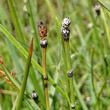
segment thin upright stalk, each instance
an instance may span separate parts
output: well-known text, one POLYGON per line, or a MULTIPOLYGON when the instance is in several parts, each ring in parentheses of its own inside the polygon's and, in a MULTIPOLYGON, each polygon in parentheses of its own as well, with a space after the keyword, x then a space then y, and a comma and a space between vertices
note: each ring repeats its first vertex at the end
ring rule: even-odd
POLYGON ((47 78, 46 69, 46 48, 42 48, 42 65, 43 69, 44 81, 45 92, 46 100, 46 110, 49 110, 49 104, 48 91, 47 79, 44 78, 47 78))
POLYGON ((71 64, 70 52, 69 45, 69 39, 70 31, 69 26, 71 22, 72 21, 68 18, 64 18, 64 21, 63 19, 61 30, 63 38, 65 56, 66 62, 66 66, 67 68, 66 69, 69 81, 69 89, 70 87, 69 92, 70 92, 69 95, 70 95, 71 109, 75 109, 75 103, 74 92, 73 77, 73 70, 71 64))
MULTIPOLYGON (((29 17, 32 30, 34 30, 34 32, 35 32, 33 36, 35 37, 35 43, 36 41, 35 46, 35 47, 39 52, 39 53, 38 57, 41 58, 41 53, 40 42, 38 36, 36 24, 35 13, 33 7, 32 0, 28 0, 28 5, 30 6, 27 7, 29 11, 31 16, 29 17)), ((40 60, 41 60, 41 59, 40 58, 40 60)))
MULTIPOLYGON (((64 48, 65 50, 64 46, 64 42, 63 37, 61 37, 60 34, 61 34, 59 28, 60 28, 59 23, 59 21, 57 17, 55 18, 56 22, 56 25, 58 37, 58 41, 63 44, 62 45, 62 47, 60 43, 59 48, 61 52, 62 50, 62 55, 61 53, 59 58, 61 59, 63 56, 64 66, 66 69, 66 64, 65 53, 63 52, 65 52, 64 48), (60 36, 61 38, 60 40, 60 36)), ((64 76, 65 74, 66 86, 67 92, 69 95, 69 81, 68 76, 65 72, 64 76)), ((59 51, 59 53, 60 53, 60 52, 59 51)))
MULTIPOLYGON (((71 71, 72 70, 71 63, 70 55, 69 42, 65 42, 64 40, 65 53, 66 57, 67 69, 67 71, 71 71)), ((71 77, 69 78, 70 90, 70 96, 71 104, 74 105, 75 105, 74 102, 75 104, 74 94, 74 90, 73 81, 73 77, 71 77)))
POLYGON ((94 15, 92 9, 92 5, 91 0, 88 0, 88 4, 90 9, 91 20, 92 20, 94 26, 94 30, 98 44, 100 48, 101 53, 104 59, 105 55, 104 52, 100 39, 97 28, 96 23, 96 19, 95 21, 94 15))
POLYGON ((94 47, 92 50, 91 63, 91 67, 90 80, 90 89, 91 93, 92 105, 95 107, 93 108, 97 108, 95 109, 98 110, 97 101, 98 100, 96 92, 93 78, 94 78, 93 69, 93 63, 94 51, 94 47))
POLYGON ((22 83, 20 91, 18 97, 16 106, 16 110, 20 110, 21 109, 22 101, 24 94, 27 82, 27 80, 28 76, 31 63, 31 59, 33 50, 33 38, 32 40, 29 52, 27 63, 25 69, 25 71, 22 83))
POLYGON ((65 53, 65 49, 64 42, 63 38, 61 38, 62 46, 62 53, 65 69, 66 67, 65 71, 66 70, 65 76, 66 84, 67 93, 70 94, 70 87, 69 78, 67 72, 67 63, 65 53))
MULTIPOLYGON (((96 23, 96 21, 94 17, 92 9, 92 5, 91 0, 88 0, 88 4, 90 9, 91 18, 94 25, 94 30, 97 40, 97 41, 99 45, 102 56, 106 67, 106 80, 105 80, 100 92, 99 93, 98 98, 97 96, 98 100, 99 101, 100 96, 105 85, 108 77, 110 73, 109 72, 108 65, 105 55, 103 47, 101 43, 101 42, 97 28, 96 23)), ((99 105, 99 104, 98 103, 98 105, 99 105)))
POLYGON ((101 13, 104 25, 107 37, 108 41, 108 45, 110 46, 110 36, 109 38, 110 34, 108 24, 107 24, 105 16, 102 8, 101 9, 101 13))
POLYGON ((104 82, 98 95, 98 98, 100 98, 100 94, 101 95, 104 88, 107 82, 107 81, 110 77, 110 72, 105 78, 104 82))
POLYGON ((25 42, 25 40, 23 36, 23 35, 20 24, 18 18, 18 17, 15 10, 12 0, 7 0, 8 2, 9 7, 12 19, 12 20, 14 24, 14 28, 15 27, 18 38, 20 40, 24 42, 25 42))
MULTIPOLYGON (((3 33, 11 42, 19 51, 19 52, 23 54, 23 55, 27 60, 28 56, 28 52, 19 44, 21 43, 18 43, 14 37, 0 24, 0 29, 3 33)), ((62 90, 58 85, 59 84, 55 83, 55 82, 48 74, 48 80, 54 88, 56 88, 57 91, 65 98, 66 98, 66 96, 64 92, 62 90)), ((41 66, 32 58, 31 63, 32 61, 32 63, 42 76, 43 74, 43 70, 41 66)))
POLYGON ((88 109, 81 95, 80 91, 79 91, 74 77, 73 79, 74 87, 75 91, 80 103, 82 106, 83 110, 88 110, 88 109))
POLYGON ((93 58, 94 54, 94 50, 93 48, 92 52, 91 65, 91 79, 92 83, 91 81, 93 89, 95 97, 96 99, 97 97, 97 96, 94 83, 93 80, 94 76, 93 75, 93 58))
POLYGON ((93 76, 94 78, 93 73, 93 61, 94 49, 92 52, 91 65, 91 78, 93 89, 95 96, 96 98, 97 96, 95 89, 95 86, 93 82, 93 76))
POLYGON ((60 73, 59 69, 57 69, 57 71, 59 75, 62 86, 64 90, 65 94, 66 95, 69 106, 70 110, 71 110, 71 105, 67 91, 65 87, 62 79, 60 73))
POLYGON ((46 54, 47 42, 47 38, 46 40, 47 36, 47 29, 46 25, 44 25, 42 21, 41 21, 38 26, 38 32, 40 39, 40 43, 42 50, 42 64, 43 70, 44 84, 45 91, 46 103, 46 110, 49 110, 49 104, 48 91, 48 86, 47 82, 48 78, 46 72, 46 54))

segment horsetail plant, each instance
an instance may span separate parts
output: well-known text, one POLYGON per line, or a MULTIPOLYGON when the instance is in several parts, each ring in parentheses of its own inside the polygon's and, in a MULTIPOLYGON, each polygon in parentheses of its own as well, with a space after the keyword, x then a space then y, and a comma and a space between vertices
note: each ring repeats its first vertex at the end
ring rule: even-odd
MULTIPOLYGON (((12 42, 15 47, 16 45, 16 47, 19 51, 19 53, 20 51, 27 60, 28 54, 28 52, 19 44, 21 43, 18 43, 14 37, 0 24, 0 29, 8 39, 12 42)), ((65 94, 62 90, 57 83, 55 83, 53 79, 48 75, 48 79, 50 83, 51 83, 54 88, 56 88, 57 91, 65 98, 66 98, 65 94)), ((32 63, 42 76, 43 74, 43 70, 41 66, 32 58, 31 63, 32 61, 32 63)))
POLYGON ((47 34, 47 29, 45 25, 44 25, 42 21, 41 21, 38 26, 38 31, 40 38, 40 43, 42 50, 42 65, 43 69, 44 83, 45 90, 46 102, 46 110, 49 110, 49 104, 48 91, 48 87, 47 82, 48 78, 46 72, 46 54, 47 42, 47 38, 46 40, 47 34))
POLYGON ((25 70, 24 76, 21 87, 20 92, 18 96, 16 108, 16 110, 20 110, 22 104, 22 100, 23 98, 26 85, 29 72, 29 69, 31 64, 31 60, 33 49, 33 37, 32 39, 30 48, 27 62, 25 70))
POLYGON ((57 67, 57 72, 58 72, 61 83, 64 90, 65 94, 66 95, 69 106, 70 110, 71 110, 71 106, 69 98, 65 87, 62 79, 60 73, 59 69, 57 67))
POLYGON ((70 95, 71 109, 75 109, 75 101, 74 94, 73 79, 73 70, 71 66, 70 50, 69 47, 69 39, 70 31, 69 26, 71 22, 72 21, 68 18, 64 18, 63 22, 62 23, 61 31, 63 38, 64 42, 64 46, 66 59, 67 72, 69 80, 69 84, 70 88, 69 86, 70 90, 70 95))

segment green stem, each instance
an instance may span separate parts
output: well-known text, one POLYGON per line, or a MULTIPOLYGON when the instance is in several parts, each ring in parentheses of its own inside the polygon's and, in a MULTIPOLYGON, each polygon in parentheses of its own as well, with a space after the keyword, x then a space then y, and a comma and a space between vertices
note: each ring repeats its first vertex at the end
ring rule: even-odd
POLYGON ((104 51, 100 40, 97 28, 96 23, 96 19, 95 21, 94 15, 92 9, 92 5, 91 0, 88 0, 88 6, 89 4, 91 18, 94 26, 94 30, 96 37, 98 43, 103 57, 104 59, 104 51))
POLYGON ((57 69, 60 79, 62 85, 66 95, 67 99, 70 109, 71 110, 71 105, 67 92, 62 79, 60 73, 59 69, 57 69))
POLYGON ((21 30, 20 24, 18 20, 17 14, 16 14, 14 6, 12 0, 7 0, 8 2, 9 7, 12 19, 12 20, 14 24, 14 26, 16 30, 17 35, 19 39, 20 40, 24 42, 25 41, 23 35, 23 34, 21 30))
POLYGON ((75 79, 73 77, 74 88, 77 96, 79 100, 81 105, 82 105, 83 110, 88 110, 88 109, 83 99, 82 98, 81 94, 78 89, 77 86, 75 79))
POLYGON ((16 110, 20 110, 22 102, 23 96, 24 96, 24 92, 26 87, 27 80, 29 72, 29 69, 31 64, 31 60, 33 48, 33 38, 31 44, 30 48, 27 62, 25 70, 24 76, 21 87, 20 92, 18 96, 16 108, 16 110))
POLYGON ((64 64, 64 65, 66 69, 65 77, 66 81, 66 84, 67 88, 66 86, 68 94, 70 94, 70 85, 68 76, 67 71, 68 70, 67 67, 67 63, 65 55, 65 49, 64 42, 63 38, 61 38, 62 44, 62 53, 64 64))
MULTIPOLYGON (((56 21, 57 35, 58 35, 59 49, 60 49, 59 55, 62 55, 59 57, 60 59, 59 60, 61 60, 62 57, 63 57, 64 65, 65 68, 67 68, 67 66, 66 67, 65 48, 64 48, 64 40, 63 40, 63 37, 61 37, 61 33, 60 33, 59 27, 60 28, 59 21, 57 17, 55 18, 55 21, 56 21), (62 54, 60 54, 61 51, 62 51, 62 54), (62 44, 62 46, 61 45, 62 44)), ((70 86, 69 86, 69 79, 67 73, 64 74, 65 75, 65 80, 66 80, 66 90, 67 90, 67 92, 69 94, 69 89, 71 89, 69 88, 70 86)), ((67 69, 66 69, 67 70, 67 69)))
MULTIPOLYGON (((77 96, 82 106, 83 110, 88 110, 88 109, 83 99, 82 98, 82 97, 79 90, 78 89, 77 84, 76 86, 75 78, 74 77, 70 79, 71 84, 71 88, 70 86, 71 90, 69 91, 73 93, 71 94, 73 98, 70 99, 74 102, 75 98, 74 100, 74 89, 75 91, 77 96)), ((66 42, 64 41, 65 52, 66 56, 66 60, 68 69, 71 70, 72 69, 71 66, 70 51, 69 46, 69 42, 66 42), (68 59, 68 60, 67 61, 67 59, 68 59), (69 63, 68 64, 68 62, 69 62, 69 63)))
POLYGON ((95 90, 95 86, 93 82, 93 76, 94 78, 93 73, 93 60, 94 50, 93 48, 92 52, 91 65, 91 76, 93 89, 95 96, 97 99, 97 95, 95 90))
POLYGON ((97 107, 96 103, 97 99, 97 95, 95 90, 95 86, 93 80, 94 76, 93 75, 93 61, 94 51, 94 47, 92 51, 91 64, 91 69, 90 80, 91 88, 90 86, 91 90, 90 88, 92 102, 94 107, 98 108, 97 107))
POLYGON ((108 41, 108 45, 110 46, 110 36, 109 38, 110 34, 108 24, 107 24, 105 16, 102 8, 101 9, 101 13, 104 25, 107 37, 108 41))
POLYGON ((34 30, 35 34, 34 33, 35 39, 35 43, 34 43, 36 47, 38 52, 39 52, 38 59, 39 57, 41 61, 41 49, 39 39, 37 32, 36 22, 35 17, 35 15, 33 7, 32 0, 28 0, 28 5, 30 6, 26 8, 28 8, 30 13, 30 18, 29 16, 32 30, 34 30))
POLYGON ((108 74, 105 79, 100 91, 98 95, 98 99, 99 98, 106 84, 108 79, 110 78, 110 74, 108 74))
MULTIPOLYGON (((67 71, 71 71, 72 69, 71 64, 70 51, 69 46, 69 42, 64 41, 64 45, 66 58, 67 70, 67 71)), ((74 91, 73 78, 72 76, 70 79, 69 77, 70 90, 70 96, 71 104, 74 105, 75 105, 75 102, 74 91)))
MULTIPOLYGON (((104 51, 103 47, 101 43, 101 41, 99 37, 98 30, 97 31, 96 21, 94 17, 94 15, 92 9, 92 5, 91 0, 88 0, 88 4, 90 9, 91 18, 94 25, 94 31, 99 45, 102 56, 106 67, 106 73, 107 75, 109 71, 107 62, 104 51)), ((106 80, 108 79, 106 79, 102 87, 100 93, 99 91, 98 99, 99 99, 100 94, 101 94, 104 87, 106 83, 106 80)), ((108 78, 109 74, 108 76, 105 78, 108 78)), ((98 101, 99 101, 100 100, 98 100, 98 101)))
MULTIPOLYGON (((28 55, 28 53, 16 40, 4 27, 0 24, 0 29, 4 34, 13 44, 14 45, 16 46, 19 51, 23 54, 26 59, 27 59, 28 55)), ((66 97, 66 95, 65 94, 60 87, 56 84, 52 78, 48 75, 48 79, 51 84, 52 84, 54 88, 56 88, 57 91, 63 96, 64 96, 65 99, 66 97)), ((41 66, 32 58, 32 60, 31 61, 33 65, 34 65, 41 75, 43 75, 43 70, 41 66)))
POLYGON ((56 15, 52 5, 50 2, 50 0, 45 0, 46 3, 49 9, 54 16, 55 18, 56 15))

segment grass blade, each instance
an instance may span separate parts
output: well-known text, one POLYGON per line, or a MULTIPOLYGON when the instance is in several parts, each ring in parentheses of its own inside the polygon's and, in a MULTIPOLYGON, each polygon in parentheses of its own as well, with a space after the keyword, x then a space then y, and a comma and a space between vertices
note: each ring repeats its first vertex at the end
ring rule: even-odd
POLYGON ((51 0, 45 0, 46 3, 49 9, 54 16, 55 18, 56 15, 52 5, 50 1, 51 0))
MULTIPOLYGON (((12 59, 14 59, 12 60, 17 72, 19 73, 19 72, 23 71, 22 68, 19 62, 19 58, 16 52, 16 50, 15 47, 11 44, 11 42, 9 41, 9 39, 5 38, 5 41, 9 49, 9 51, 12 59)), ((4 11, 2 6, 3 6, 3 4, 0 5, 0 10, 2 10, 2 11, 0 11, 0 21, 3 24, 3 26, 7 27, 11 33, 12 32, 12 28, 9 20, 10 18, 9 19, 8 12, 6 10, 4 11), (6 24, 6 22, 5 21, 9 22, 6 24), (2 13, 4 13, 3 15, 2 13), (7 25, 7 24, 9 24, 7 25)))
POLYGON ((95 89, 94 81, 93 77, 94 79, 93 68, 93 63, 94 51, 94 47, 92 50, 91 63, 91 67, 90 80, 90 88, 91 98, 91 102, 94 107, 96 106, 97 95, 95 89))
POLYGON ((18 36, 19 40, 24 41, 23 33, 22 33, 19 21, 18 20, 17 14, 16 14, 14 6, 12 0, 7 0, 8 2, 9 7, 12 18, 14 25, 14 26, 16 30, 16 32, 18 36))
POLYGON ((70 109, 71 110, 71 105, 67 92, 62 79, 60 73, 59 69, 57 69, 57 73, 58 72, 61 83, 66 95, 67 99, 70 109))
MULTIPOLYGON (((0 28, 2 31, 6 36, 18 49, 25 57, 26 59, 28 56, 28 52, 19 44, 21 43, 18 43, 14 37, 0 24, 0 28)), ((39 64, 34 61, 34 59, 32 59, 32 64, 33 62, 39 72, 42 73, 43 72, 42 68, 39 64)))
POLYGON ((16 108, 16 110, 20 110, 22 102, 22 100, 23 98, 26 85, 29 72, 29 69, 31 64, 31 60, 33 49, 33 39, 32 39, 30 48, 28 57, 26 66, 24 76, 21 87, 20 92, 18 96, 16 108))
MULTIPOLYGON (((16 40, 4 27, 0 24, 0 28, 1 30, 6 36, 18 49, 25 57, 26 59, 28 55, 28 53, 16 40)), ((48 79, 49 81, 53 86, 54 87, 55 87, 58 92, 63 96, 66 98, 65 94, 59 86, 54 82, 52 78, 48 75, 48 79)), ((32 61, 32 63, 41 74, 43 75, 43 70, 41 66, 37 63, 36 62, 32 57, 31 63, 32 61)))
POLYGON ((29 74, 34 87, 38 94, 39 98, 39 99, 43 105, 43 106, 47 106, 45 104, 45 100, 44 95, 38 80, 36 77, 35 73, 34 75, 35 72, 33 68, 31 66, 30 70, 30 74, 29 74))
POLYGON ((107 34, 108 44, 110 47, 110 37, 108 36, 110 36, 108 24, 107 24, 105 16, 102 8, 101 9, 101 13, 104 24, 106 33, 107 34))
POLYGON ((110 10, 110 5, 109 5, 105 2, 102 0, 98 0, 98 2, 102 4, 109 12, 110 10))
POLYGON ((36 22, 34 21, 36 21, 34 16, 35 16, 33 8, 32 0, 28 0, 29 7, 28 8, 30 12, 31 17, 30 15, 31 28, 34 30, 35 33, 34 37, 35 35, 35 44, 37 49, 39 53, 39 57, 37 58, 40 58, 41 61, 41 49, 39 40, 37 32, 36 22))
POLYGON ((82 106, 83 110, 88 110, 88 109, 83 99, 82 98, 82 97, 77 87, 75 79, 73 81, 74 85, 74 88, 76 92, 78 98, 82 106))

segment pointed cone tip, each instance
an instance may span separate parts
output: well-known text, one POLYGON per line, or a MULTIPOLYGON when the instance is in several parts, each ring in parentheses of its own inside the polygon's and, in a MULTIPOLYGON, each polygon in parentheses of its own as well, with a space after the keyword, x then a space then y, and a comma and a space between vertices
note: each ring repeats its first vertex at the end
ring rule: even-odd
POLYGON ((33 37, 31 41, 30 49, 29 53, 32 54, 33 50, 33 37))

